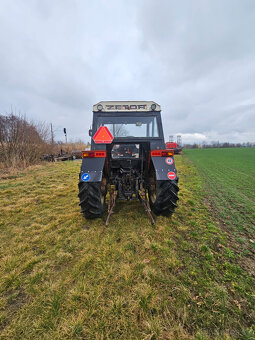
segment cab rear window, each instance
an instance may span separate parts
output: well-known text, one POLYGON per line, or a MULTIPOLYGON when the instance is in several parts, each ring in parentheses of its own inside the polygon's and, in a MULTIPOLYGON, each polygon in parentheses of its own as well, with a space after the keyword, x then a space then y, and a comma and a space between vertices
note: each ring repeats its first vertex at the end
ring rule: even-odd
POLYGON ((115 138, 128 137, 159 137, 157 119, 154 115, 149 117, 98 117, 98 128, 101 126, 106 126, 115 138))

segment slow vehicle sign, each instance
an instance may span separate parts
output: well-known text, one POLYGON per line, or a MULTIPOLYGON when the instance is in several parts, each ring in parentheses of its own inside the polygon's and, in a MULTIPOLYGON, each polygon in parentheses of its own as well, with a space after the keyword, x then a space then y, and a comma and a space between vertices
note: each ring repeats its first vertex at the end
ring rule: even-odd
POLYGON ((94 142, 98 144, 111 144, 113 140, 113 137, 111 133, 107 127, 103 126, 101 126, 97 131, 95 134, 93 138, 94 142))

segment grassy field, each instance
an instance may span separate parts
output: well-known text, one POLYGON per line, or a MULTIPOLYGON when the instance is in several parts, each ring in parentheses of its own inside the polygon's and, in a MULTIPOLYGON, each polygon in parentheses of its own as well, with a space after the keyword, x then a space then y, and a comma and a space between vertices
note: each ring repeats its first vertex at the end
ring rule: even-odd
POLYGON ((205 188, 209 195, 210 202, 216 218, 221 221, 222 226, 229 236, 232 248, 239 257, 244 259, 243 263, 255 276, 255 240, 254 236, 255 228, 255 148, 234 148, 230 149, 209 149, 187 150, 185 151, 197 167, 199 172, 202 177, 205 184, 205 188))
MULTIPOLYGON (((180 197, 179 206, 172 218, 157 217, 155 227, 151 225, 145 212, 139 202, 118 203, 109 227, 105 229, 103 220, 85 221, 79 212, 77 189, 80 162, 66 162, 35 167, 0 181, 0 339, 198 339, 237 339, 250 340, 255 338, 255 316, 254 281, 251 275, 237 263, 235 255, 228 245, 228 237, 205 204, 201 176, 186 156, 176 157, 180 180, 180 197)), ((250 228, 247 221, 244 228, 250 228)))

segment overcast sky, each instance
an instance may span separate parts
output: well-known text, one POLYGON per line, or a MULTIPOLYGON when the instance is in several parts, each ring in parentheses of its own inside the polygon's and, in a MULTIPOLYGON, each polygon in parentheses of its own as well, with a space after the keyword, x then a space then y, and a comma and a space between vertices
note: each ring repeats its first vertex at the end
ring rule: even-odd
POLYGON ((161 105, 166 140, 169 135, 182 134, 184 142, 198 142, 214 140, 236 142, 255 141, 255 0, 92 0, 0 0, 0 114, 8 113, 12 109, 25 114, 32 119, 52 123, 58 139, 63 138, 62 128, 66 126, 69 138, 89 140, 88 131, 92 118, 92 105, 102 100, 153 100, 161 105))

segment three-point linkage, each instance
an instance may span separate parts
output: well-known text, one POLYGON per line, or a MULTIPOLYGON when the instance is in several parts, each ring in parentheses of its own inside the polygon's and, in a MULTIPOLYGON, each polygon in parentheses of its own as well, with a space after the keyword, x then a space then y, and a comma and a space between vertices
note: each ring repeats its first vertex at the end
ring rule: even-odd
MULTIPOLYGON (((141 193, 138 194, 138 198, 142 204, 150 220, 152 225, 156 224, 151 213, 150 205, 149 202, 146 191, 142 190, 141 193)), ((110 190, 110 195, 108 203, 108 215, 106 221, 105 226, 108 226, 109 225, 109 221, 111 216, 114 212, 114 208, 116 204, 117 196, 117 191, 115 190, 110 190)))

